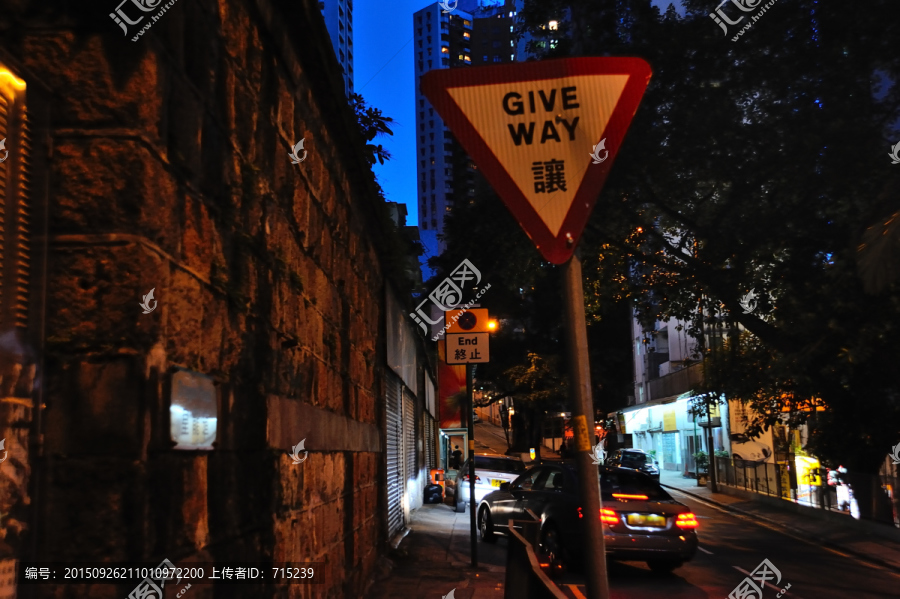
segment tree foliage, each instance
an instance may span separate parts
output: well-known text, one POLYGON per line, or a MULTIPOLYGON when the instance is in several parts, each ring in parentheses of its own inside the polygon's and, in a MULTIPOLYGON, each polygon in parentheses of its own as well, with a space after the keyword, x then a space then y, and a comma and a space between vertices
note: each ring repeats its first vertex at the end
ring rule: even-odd
POLYGON ((735 43, 708 16, 712 6, 705 0, 686 0, 687 14, 683 19, 635 0, 611 2, 528 0, 521 14, 530 33, 545 43, 546 56, 583 55, 641 56, 649 62, 654 73, 584 237, 586 287, 594 298, 629 298, 644 322, 675 316, 690 323, 691 333, 702 341, 710 328, 725 327, 735 341, 722 347, 701 347, 706 358, 706 391, 749 402, 762 417, 759 427, 770 426, 798 401, 816 399, 828 407, 826 412, 796 412, 793 419, 810 421, 812 451, 858 469, 874 470, 900 434, 900 393, 894 369, 898 354, 894 346, 900 323, 900 289, 896 278, 882 276, 868 294, 861 281, 857 255, 866 229, 895 213, 900 203, 896 171, 887 156, 900 108, 900 60, 892 48, 898 27, 889 0, 874 1, 848 19, 847 6, 805 0, 776 4, 735 43), (764 299, 754 312, 746 313, 739 300, 753 289, 764 299), (540 28, 551 18, 560 22, 558 32, 540 28), (551 37, 571 40, 550 49, 551 37))

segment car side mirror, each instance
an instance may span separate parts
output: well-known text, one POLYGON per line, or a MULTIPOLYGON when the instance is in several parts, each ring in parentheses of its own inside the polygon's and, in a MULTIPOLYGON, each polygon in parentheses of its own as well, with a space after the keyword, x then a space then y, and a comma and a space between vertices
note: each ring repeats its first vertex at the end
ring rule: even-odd
POLYGON ((499 490, 502 492, 509 492, 510 490, 510 483, 508 482, 502 482, 500 485, 499 490))

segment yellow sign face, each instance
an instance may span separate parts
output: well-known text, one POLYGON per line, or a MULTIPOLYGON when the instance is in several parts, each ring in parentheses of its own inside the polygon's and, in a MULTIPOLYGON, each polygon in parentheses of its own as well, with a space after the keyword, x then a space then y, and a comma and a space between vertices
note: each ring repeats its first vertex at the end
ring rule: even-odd
POLYGON ((676 417, 676 413, 674 409, 664 411, 663 420, 663 430, 666 432, 673 431, 677 431, 676 417))
MULTIPOLYGON (((482 137, 485 143, 552 234, 558 234, 583 179, 592 163, 591 155, 600 141, 629 79, 629 73, 618 74, 565 76, 561 78, 449 88, 449 94, 482 137), (558 165, 554 173, 535 172, 535 164, 544 169, 547 164, 558 165), (485 106, 499 107, 503 110, 484 110, 485 106)), ((607 150, 602 147, 595 152, 605 161, 607 150)))

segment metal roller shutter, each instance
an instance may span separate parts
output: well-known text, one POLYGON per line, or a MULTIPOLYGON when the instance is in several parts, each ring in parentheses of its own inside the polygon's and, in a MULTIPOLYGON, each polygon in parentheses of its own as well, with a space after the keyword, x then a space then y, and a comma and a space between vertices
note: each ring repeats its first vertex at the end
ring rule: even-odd
POLYGON ((436 468, 435 445, 435 421, 427 412, 423 412, 424 418, 425 443, 426 447, 426 468, 430 470, 431 469, 436 468))
POLYGON ((417 477, 416 458, 415 415, 415 408, 414 399, 407 389, 404 388, 403 395, 403 425, 405 442, 404 453, 406 467, 404 485, 408 481, 417 477))
POLYGON ((386 379, 386 410, 387 414, 386 423, 387 482, 388 536, 392 537, 404 526, 404 517, 402 501, 404 483, 402 455, 402 427, 400 383, 399 378, 389 372, 386 379))

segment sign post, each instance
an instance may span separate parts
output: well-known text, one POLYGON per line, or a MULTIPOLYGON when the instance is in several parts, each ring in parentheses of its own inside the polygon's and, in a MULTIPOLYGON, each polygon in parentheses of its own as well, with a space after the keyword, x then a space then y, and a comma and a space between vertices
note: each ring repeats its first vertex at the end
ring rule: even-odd
MULTIPOLYGON (((466 420, 468 432, 469 484, 470 537, 471 562, 473 567, 478 566, 476 525, 477 509, 474 486, 476 478, 475 465, 473 368, 472 363, 489 363, 489 318, 487 309, 464 309, 445 312, 445 321, 447 325, 445 356, 447 364, 466 364, 466 398, 463 408, 467 414, 466 420)), ((457 485, 457 493, 462 494, 462 486, 458 474, 457 485)), ((457 503, 461 495, 457 495, 457 503)))
POLYGON ((433 70, 424 76, 420 87, 548 262, 565 265, 565 299, 576 455, 583 507, 587 515, 584 544, 589 599, 609 599, 598 473, 591 456, 591 432, 594 427, 594 412, 591 394, 581 264, 575 249, 651 76, 649 64, 638 58, 582 57, 489 67, 433 70))

